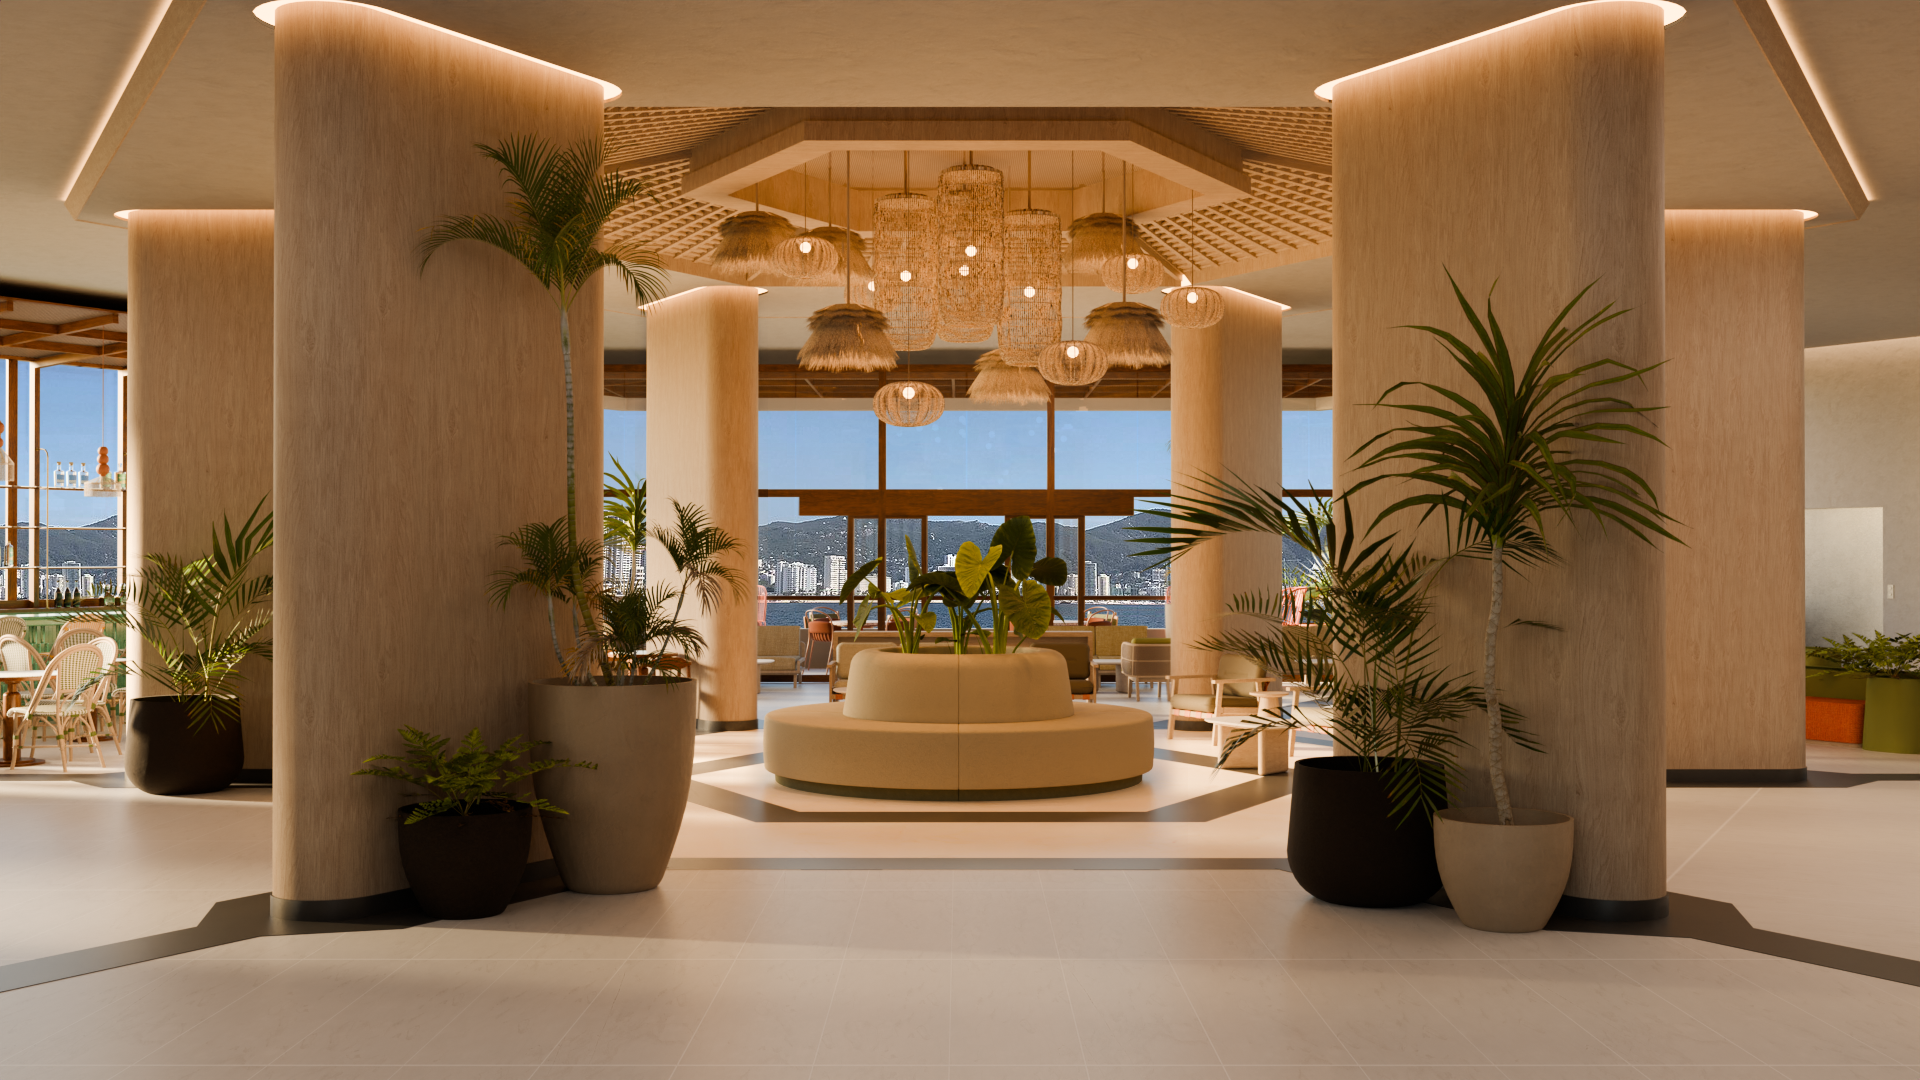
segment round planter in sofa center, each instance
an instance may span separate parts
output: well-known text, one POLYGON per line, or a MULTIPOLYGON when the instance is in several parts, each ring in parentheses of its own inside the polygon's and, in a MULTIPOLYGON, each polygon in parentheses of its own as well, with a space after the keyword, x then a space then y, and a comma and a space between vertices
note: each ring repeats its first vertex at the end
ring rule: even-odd
POLYGON ((576 685, 561 679, 532 684, 530 730, 540 756, 596 763, 597 769, 552 768, 533 777, 537 793, 568 813, 544 813, 541 819, 562 879, 570 891, 599 894, 640 892, 656 887, 665 873, 682 821, 691 780, 698 694, 694 680, 676 678, 660 682, 623 685, 576 685))
POLYGON ((1911 754, 1920 753, 1920 679, 1870 677, 1866 681, 1862 749, 1869 751, 1911 754))
POLYGON ((499 915, 506 909, 522 878, 531 841, 532 813, 526 805, 515 803, 510 809, 488 808, 480 813, 436 815, 408 825, 405 820, 414 807, 406 806, 399 810, 399 849, 403 869, 416 902, 429 915, 439 919, 477 919, 499 915))
POLYGON ((1435 858, 1432 826, 1419 811, 1400 821, 1392 814, 1385 774, 1361 771, 1361 758, 1350 756, 1305 758, 1294 762, 1287 859, 1296 881, 1310 894, 1327 902, 1356 907, 1402 907, 1425 901, 1439 890, 1441 882, 1435 858))
POLYGON ((222 791, 234 782, 245 762, 241 724, 233 719, 217 728, 211 723, 193 726, 185 699, 172 696, 135 697, 129 704, 124 766, 129 782, 146 793, 173 796, 222 791))

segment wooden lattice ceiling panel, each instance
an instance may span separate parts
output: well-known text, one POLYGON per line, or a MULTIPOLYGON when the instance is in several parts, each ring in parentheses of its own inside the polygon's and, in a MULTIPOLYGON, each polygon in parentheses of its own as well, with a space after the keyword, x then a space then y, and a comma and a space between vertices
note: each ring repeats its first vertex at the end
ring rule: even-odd
POLYGON ((759 108, 662 108, 613 106, 604 109, 604 129, 609 149, 609 160, 615 162, 684 152, 740 121, 764 111, 759 108))
MULTIPOLYGON (((1321 255, 1333 235, 1331 166, 1321 170, 1295 166, 1331 162, 1333 117, 1330 108, 1275 108, 1271 109, 1170 109, 1173 113, 1234 141, 1250 153, 1242 166, 1253 187, 1248 196, 1186 212, 1146 214, 1137 219, 1150 244, 1182 270, 1197 262, 1196 280, 1207 280, 1321 255), (1286 159, 1291 165, 1262 159, 1262 154, 1286 159)), ((612 221, 611 237, 640 241, 670 259, 701 263, 718 243, 718 226, 733 210, 679 194, 691 160, 678 154, 764 110, 741 108, 687 109, 613 107, 606 110, 611 161, 633 164, 624 170, 647 181, 656 198, 642 199, 612 221)))
POLYGON ((1331 107, 1296 107, 1292 108, 1176 108, 1167 110, 1229 138, 1252 150, 1283 156, 1296 157, 1331 166, 1333 120, 1331 107))

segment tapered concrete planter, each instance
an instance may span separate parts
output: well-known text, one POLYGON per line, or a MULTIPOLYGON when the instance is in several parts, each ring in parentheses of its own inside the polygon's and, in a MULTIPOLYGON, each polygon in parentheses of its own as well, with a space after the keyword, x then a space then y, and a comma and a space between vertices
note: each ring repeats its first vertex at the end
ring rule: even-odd
POLYGON ((553 769, 535 776, 536 793, 568 812, 540 817, 562 878, 570 891, 601 894, 638 892, 654 888, 664 875, 683 817, 692 772, 697 688, 691 679, 675 679, 667 682, 621 686, 578 686, 557 679, 532 686, 530 737, 550 744, 538 749, 539 756, 594 762, 598 769, 553 769))
POLYGON ((1920 753, 1920 679, 1888 678, 1875 677, 1866 679, 1862 748, 1869 751, 1912 754, 1920 753))
POLYGON ((1518 933, 1538 931, 1546 925, 1564 892, 1570 874, 1575 824, 1570 816, 1548 811, 1514 808, 1514 825, 1501 826, 1494 807, 1468 807, 1437 811, 1434 822, 1434 841, 1440 875, 1457 916, 1468 927, 1491 932, 1518 933))

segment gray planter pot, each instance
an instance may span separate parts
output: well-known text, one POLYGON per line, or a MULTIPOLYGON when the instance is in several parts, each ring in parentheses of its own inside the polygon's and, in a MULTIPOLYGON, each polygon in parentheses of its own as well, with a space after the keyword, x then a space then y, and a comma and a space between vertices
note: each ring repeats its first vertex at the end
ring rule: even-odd
POLYGON ((697 688, 693 680, 677 679, 669 682, 620 686, 577 686, 558 679, 532 685, 530 731, 532 738, 550 744, 540 749, 540 756, 595 762, 597 770, 556 768, 535 776, 536 793, 569 813, 541 815, 562 881, 570 891, 599 894, 628 893, 656 888, 664 874, 682 822, 692 774, 697 688))

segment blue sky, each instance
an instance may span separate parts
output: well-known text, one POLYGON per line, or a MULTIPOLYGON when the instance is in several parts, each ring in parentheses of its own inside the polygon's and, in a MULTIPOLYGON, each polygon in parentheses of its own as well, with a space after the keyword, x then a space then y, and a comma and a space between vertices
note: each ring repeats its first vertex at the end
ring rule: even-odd
MULTIPOLYGON (((888 434, 889 486, 903 488, 1040 488, 1045 486, 1045 413, 1038 411, 951 411, 933 425, 916 429, 892 429, 888 434)), ((876 420, 868 410, 853 412, 771 411, 760 413, 760 486, 764 488, 871 488, 877 484, 876 420)), ((1056 486, 1070 488, 1166 488, 1170 482, 1170 413, 1163 411, 1068 411, 1057 412, 1056 486)), ((1282 414, 1283 482, 1288 487, 1329 487, 1331 476, 1331 411, 1290 411, 1282 414)), ((635 477, 644 474, 645 412, 606 412, 605 443, 609 459, 618 458, 635 477)), ((797 516, 793 500, 766 499, 761 503, 761 521, 792 520, 797 516)))
MULTIPOLYGON (((110 469, 123 468, 117 407, 117 373, 98 369, 57 366, 43 369, 41 376, 41 444, 47 452, 41 455, 42 477, 50 482, 52 462, 81 464, 93 476, 100 445, 110 447, 110 469)), ((117 500, 85 497, 76 492, 47 493, 44 520, 51 525, 85 525, 116 514, 117 500)), ((28 432, 27 364, 19 361, 20 414, 11 421, 24 447, 28 432)), ((17 466, 20 482, 27 481, 29 464, 24 448, 17 466)), ((21 505, 21 520, 25 519, 27 508, 21 505)))

